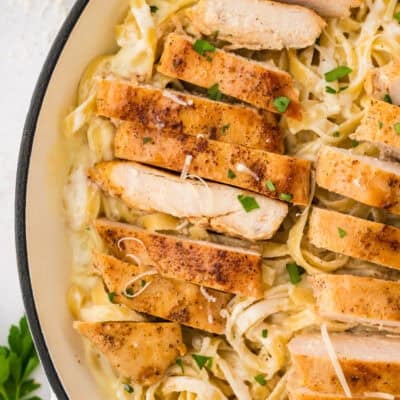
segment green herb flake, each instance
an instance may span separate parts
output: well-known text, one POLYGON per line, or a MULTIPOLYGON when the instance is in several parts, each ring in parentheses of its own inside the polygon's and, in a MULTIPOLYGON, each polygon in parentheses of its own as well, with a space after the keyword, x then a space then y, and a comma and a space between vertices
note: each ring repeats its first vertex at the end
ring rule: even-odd
POLYGON ((346 66, 340 66, 324 74, 326 82, 333 82, 338 80, 349 75, 352 71, 352 69, 346 66))
POLYGON ((325 86, 327 87, 325 89, 326 93, 332 94, 336 94, 337 92, 335 89, 329 86, 325 86))
POLYGON ((130 394, 134 392, 134 388, 130 385, 131 384, 125 383, 123 386, 125 392, 130 393, 130 394))
POLYGON ((268 330, 267 329, 263 329, 261 334, 263 338, 267 338, 268 336, 268 330))
POLYGON ((398 135, 400 135, 400 122, 396 122, 398 123, 395 123, 393 127, 394 127, 395 133, 398 135))
POLYGON ((230 128, 230 124, 225 124, 227 125, 223 125, 221 129, 221 130, 224 135, 229 128, 230 128))
POLYGON ((5 400, 20 400, 24 399, 37 400, 41 400, 39 397, 32 395, 41 385, 29 377, 39 364, 39 360, 37 356, 29 330, 26 318, 24 317, 20 320, 19 325, 11 326, 8 337, 8 343, 9 347, 4 346, 0 346, 0 399, 5 400))
POLYGON ((271 192, 275 192, 276 190, 276 188, 273 182, 271 181, 273 180, 268 180, 266 183, 266 188, 271 192))
POLYGON ((220 92, 218 83, 215 84, 208 88, 207 93, 208 93, 208 97, 212 100, 219 101, 222 99, 222 92, 220 92))
POLYGON ((204 356, 196 354, 192 354, 192 357, 201 371, 205 366, 207 369, 211 369, 213 360, 212 357, 204 356))
POLYGON ((321 43, 321 37, 318 37, 315 42, 316 43, 314 44, 319 46, 321 43))
POLYGON ((218 39, 219 34, 219 30, 217 30, 213 32, 212 37, 212 38, 214 41, 218 39))
POLYGON ((279 199, 286 202, 291 202, 293 198, 293 195, 285 193, 280 193, 279 195, 279 199))
POLYGON ((303 268, 295 263, 290 263, 286 264, 286 269, 289 275, 290 281, 292 284, 296 284, 300 282, 302 278, 301 277, 305 272, 304 268, 303 268))
POLYGON ((338 131, 334 131, 336 132, 333 132, 332 136, 333 134, 333 137, 339 137, 340 136, 340 132, 338 131))
POLYGON ((143 288, 146 284, 147 283, 146 280, 141 280, 141 287, 143 288))
POLYGON ((353 139, 351 139, 350 142, 351 146, 354 147, 358 146, 359 142, 357 140, 353 139))
POLYGON ((116 293, 114 292, 109 292, 108 294, 108 298, 111 303, 114 303, 114 299, 116 295, 116 293))
POLYGON ((159 9, 157 6, 153 5, 151 5, 150 8, 150 10, 152 14, 156 13, 159 9))
POLYGON ((282 96, 274 99, 273 104, 276 110, 281 113, 284 113, 287 109, 290 103, 290 99, 284 96, 282 96))
POLYGON ((123 294, 126 296, 124 297, 130 298, 130 296, 133 296, 134 292, 132 289, 133 288, 127 288, 123 294))
POLYGON ((341 92, 349 88, 347 87, 349 86, 343 86, 339 88, 338 92, 341 92))
POLYGON ((394 103, 392 102, 392 98, 391 97, 388 93, 384 95, 383 100, 384 101, 390 104, 394 103))
POLYGON ((378 125, 380 130, 381 128, 382 130, 383 124, 383 122, 381 121, 379 121, 378 125))
POLYGON ((183 362, 181 358, 179 358, 176 360, 176 364, 181 368, 182 374, 184 374, 184 369, 183 362))
POLYGON ((146 144, 153 143, 153 139, 150 137, 143 137, 143 144, 146 144))
POLYGON ((243 208, 247 213, 253 211, 251 210, 259 209, 260 207, 255 198, 251 196, 242 195, 238 195, 238 199, 241 204, 243 208))
POLYGON ((194 50, 202 56, 205 56, 207 52, 215 52, 216 48, 214 45, 207 41, 205 40, 200 39, 196 40, 193 46, 194 50))
POLYGON ((229 179, 233 179, 236 178, 236 175, 233 170, 229 169, 228 172, 228 173, 227 175, 229 179))
POLYGON ((265 375, 261 374, 254 377, 254 378, 256 382, 263 386, 264 386, 268 383, 267 382, 265 378, 265 375))
POLYGON ((394 18, 399 24, 400 22, 400 12, 398 12, 394 14, 394 18))
POLYGON ((338 233, 340 238, 344 238, 347 234, 347 232, 343 229, 339 227, 338 228, 338 233))

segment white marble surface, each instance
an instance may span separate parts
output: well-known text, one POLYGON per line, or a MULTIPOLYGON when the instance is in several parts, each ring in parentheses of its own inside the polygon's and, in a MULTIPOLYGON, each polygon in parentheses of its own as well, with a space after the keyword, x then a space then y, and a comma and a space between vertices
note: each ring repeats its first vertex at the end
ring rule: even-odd
MULTIPOLYGON (((10 325, 18 320, 23 313, 23 308, 17 274, 14 240, 14 185, 18 151, 24 120, 35 83, 45 58, 55 36, 73 3, 73 0, 0 0, 0 118, 2 122, 0 126, 1 143, 0 150, 0 220, 0 237, 2 262, 0 284, 0 291, 2 298, 0 305, 0 344, 4 343, 10 325)), ((43 400, 50 400, 50 394, 42 371, 39 371, 36 378, 44 384, 40 394, 43 400)))

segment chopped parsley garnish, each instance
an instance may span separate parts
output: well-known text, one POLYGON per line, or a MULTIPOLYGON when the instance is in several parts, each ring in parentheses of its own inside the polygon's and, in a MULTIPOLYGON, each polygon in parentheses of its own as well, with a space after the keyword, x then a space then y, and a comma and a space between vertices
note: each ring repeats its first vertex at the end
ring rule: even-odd
POLYGON ((265 378, 265 375, 261 374, 254 377, 254 378, 256 382, 263 386, 265 386, 267 382, 265 378))
POLYGON ((132 288, 128 288, 124 291, 123 295, 124 293, 125 297, 131 298, 128 296, 132 296, 134 293, 134 292, 132 288))
POLYGON ((229 169, 228 172, 228 173, 227 175, 229 179, 233 179, 236 178, 236 175, 233 170, 229 169))
POLYGON ((115 299, 116 293, 114 292, 109 292, 108 294, 108 298, 111 303, 115 302, 114 301, 114 297, 115 299))
POLYGON ((202 56, 205 56, 207 52, 215 52, 216 48, 214 45, 205 40, 199 39, 197 40, 196 40, 193 46, 194 50, 202 56))
POLYGON ((380 130, 383 126, 383 122, 381 121, 380 120, 378 124, 379 128, 380 130))
POLYGON ((212 357, 205 356, 194 354, 192 354, 192 357, 201 371, 205 366, 207 369, 211 369, 212 367, 212 361, 213 361, 212 357))
POLYGON ((183 362, 181 358, 179 358, 176 360, 176 364, 181 368, 182 374, 184 373, 184 369, 183 362))
POLYGON ((238 195, 238 199, 244 209, 247 213, 253 211, 251 210, 259 209, 260 207, 255 198, 251 196, 242 195, 238 195))
POLYGON ((143 144, 153 143, 153 139, 150 137, 143 137, 143 144))
POLYGON ((230 124, 225 124, 227 125, 223 125, 221 129, 221 130, 224 135, 229 128, 230 128, 230 124))
POLYGON ((156 13, 159 9, 157 6, 153 5, 151 5, 150 8, 150 10, 152 14, 156 13))
POLYGON ((134 391, 134 389, 130 384, 126 383, 123 386, 125 391, 128 393, 133 393, 134 391))
POLYGON ((141 280, 141 287, 144 287, 146 284, 147 283, 146 280, 141 280))
POLYGON ((384 95, 383 100, 384 101, 390 104, 392 104, 392 99, 391 97, 388 93, 384 95))
POLYGON ((394 124, 394 129, 397 135, 400 135, 400 122, 398 122, 394 124))
POLYGON ((351 139, 350 142, 352 147, 354 147, 358 146, 359 142, 357 140, 353 139, 351 139))
POLYGON ((326 82, 331 82, 336 81, 348 75, 352 72, 352 69, 346 66, 340 66, 324 74, 326 82))
POLYGON ((340 238, 344 238, 347 234, 347 232, 343 229, 339 227, 338 228, 338 233, 340 238))
POLYGON ((339 137, 340 136, 340 132, 339 131, 335 131, 334 133, 333 131, 333 136, 335 137, 339 137))
POLYGON ((275 108, 278 112, 283 113, 286 111, 290 103, 290 99, 284 96, 280 96, 280 97, 275 98, 273 102, 275 108))
POLYGON ((396 19, 399 24, 400 22, 400 12, 398 12, 394 14, 394 19, 396 19))
POLYGON ((271 181, 273 180, 268 180, 266 183, 266 187, 269 191, 274 192, 276 191, 276 188, 273 182, 271 181))
POLYGON ((329 86, 326 86, 325 91, 330 94, 336 94, 337 92, 335 89, 329 86))
POLYGON ((208 93, 208 97, 212 100, 220 101, 222 98, 222 92, 220 92, 218 83, 215 84, 208 88, 207 93, 208 93))
POLYGON ((302 278, 301 277, 305 272, 304 268, 303 268, 295 263, 290 263, 286 264, 286 269, 289 275, 290 281, 292 284, 296 284, 300 282, 302 278))
POLYGON ((293 198, 294 197, 290 194, 284 193, 280 193, 279 195, 279 199, 286 202, 291 202, 293 198))
POLYGON ((267 329, 263 329, 261 335, 262 333, 262 337, 264 338, 267 338, 268 336, 268 330, 267 329))

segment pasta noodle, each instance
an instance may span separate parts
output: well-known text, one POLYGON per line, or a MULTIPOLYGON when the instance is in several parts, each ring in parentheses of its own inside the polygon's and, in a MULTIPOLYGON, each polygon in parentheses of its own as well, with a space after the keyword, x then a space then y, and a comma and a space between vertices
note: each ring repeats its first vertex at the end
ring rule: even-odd
MULTIPOLYGON (((123 381, 102 356, 89 344, 85 343, 86 358, 96 380, 110 399, 138 400, 167 399, 192 400, 196 399, 223 400, 235 396, 238 400, 261 399, 286 399, 286 381, 290 370, 286 345, 296 332, 322 324, 314 310, 314 300, 306 281, 295 286, 290 283, 285 265, 294 261, 310 274, 347 269, 373 275, 376 270, 370 264, 313 248, 308 242, 306 231, 311 202, 306 208, 292 211, 273 241, 256 243, 264 256, 263 275, 266 290, 261 300, 235 297, 223 312, 226 323, 225 335, 217 337, 185 329, 186 341, 192 343, 191 352, 214 358, 211 368, 199 369, 189 354, 182 358, 182 368, 174 364, 161 381, 147 388, 135 385, 132 394, 123 390, 123 381), (261 384, 253 378, 261 373, 266 384, 261 384)), ((165 231, 187 235, 192 238, 248 247, 249 243, 243 240, 226 238, 207 232, 204 228, 165 214, 130 209, 120 199, 107 197, 87 180, 86 169, 99 161, 113 159, 114 123, 94 115, 97 83, 100 78, 113 76, 164 88, 168 85, 180 89, 182 84, 153 71, 160 40, 173 29, 183 30, 181 10, 196 2, 191 0, 131 0, 125 21, 115 29, 119 50, 115 55, 98 57, 88 67, 79 86, 77 106, 65 117, 64 132, 67 138, 70 172, 65 188, 64 203, 73 256, 72 281, 67 298, 73 317, 85 321, 100 321, 117 320, 141 321, 147 318, 125 307, 110 303, 100 278, 95 275, 91 263, 92 249, 102 250, 101 242, 91 225, 94 219, 101 215, 110 219, 135 224, 151 231, 165 231), (151 13, 151 7, 156 7, 157 13, 151 13)), ((266 51, 245 53, 261 62, 273 62, 278 67, 288 71, 297 83, 304 112, 302 121, 283 118, 280 125, 286 136, 288 154, 314 161, 321 145, 328 144, 349 148, 356 154, 377 155, 378 151, 373 145, 361 144, 352 149, 349 136, 360 123, 367 101, 363 83, 370 68, 387 64, 394 53, 400 54, 400 25, 392 16, 399 8, 396 0, 366 0, 347 18, 329 20, 318 43, 304 50, 266 51), (326 91, 324 73, 340 65, 347 65, 352 69, 347 88, 334 96, 326 91)), ((327 193, 313 184, 313 200, 330 209, 399 226, 400 219, 351 200, 327 193)), ((351 325, 326 322, 331 330, 345 330, 351 325)), ((182 178, 202 180, 184 170, 182 178)), ((332 88, 339 90, 338 83, 332 82, 332 88)), ((204 289, 204 296, 212 298, 204 289)))

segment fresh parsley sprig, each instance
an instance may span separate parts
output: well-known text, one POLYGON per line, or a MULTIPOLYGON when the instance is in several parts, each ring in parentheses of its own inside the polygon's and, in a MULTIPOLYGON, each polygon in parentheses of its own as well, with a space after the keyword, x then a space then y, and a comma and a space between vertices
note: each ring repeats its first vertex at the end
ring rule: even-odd
POLYGON ((12 325, 9 331, 8 340, 9 347, 5 346, 0 346, 0 400, 42 400, 37 396, 31 396, 41 385, 29 377, 39 364, 39 361, 27 323, 26 317, 23 317, 20 321, 18 326, 12 325))

